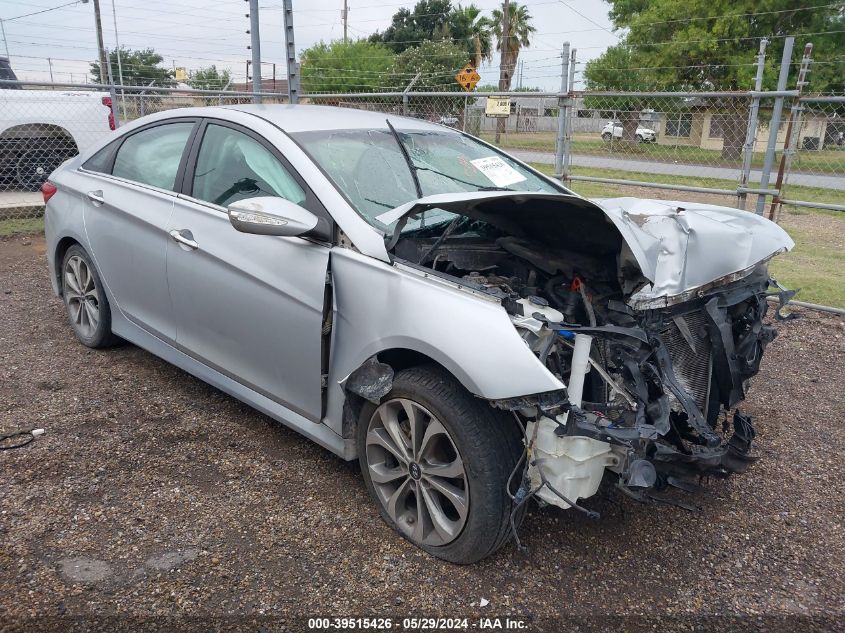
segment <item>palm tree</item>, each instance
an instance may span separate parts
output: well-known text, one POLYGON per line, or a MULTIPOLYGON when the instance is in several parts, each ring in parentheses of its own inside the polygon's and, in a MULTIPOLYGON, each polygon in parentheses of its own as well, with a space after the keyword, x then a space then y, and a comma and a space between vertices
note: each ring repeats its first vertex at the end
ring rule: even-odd
POLYGON ((491 21, 481 15, 481 10, 473 4, 464 7, 459 4, 454 10, 456 23, 461 25, 461 30, 468 33, 471 46, 470 54, 473 65, 477 70, 483 61, 490 61, 492 54, 491 31, 491 21))
POLYGON ((497 39, 497 50, 501 51, 504 45, 505 50, 506 84, 505 89, 510 89, 514 69, 518 60, 519 53, 522 47, 530 47, 530 36, 537 30, 531 23, 532 19, 527 7, 510 1, 508 7, 508 42, 503 42, 502 32, 504 8, 493 10, 492 30, 497 39))

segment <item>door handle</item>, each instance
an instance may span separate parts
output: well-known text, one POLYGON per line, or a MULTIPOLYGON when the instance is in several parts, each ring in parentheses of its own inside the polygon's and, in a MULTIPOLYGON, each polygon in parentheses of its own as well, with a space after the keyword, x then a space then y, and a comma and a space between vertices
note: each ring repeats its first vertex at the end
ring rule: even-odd
POLYGON ((198 243, 192 239, 191 233, 185 229, 179 230, 174 229, 169 232, 170 236, 177 242, 182 245, 183 245, 192 250, 198 249, 198 243), (182 234, 182 231, 185 231, 191 237, 188 237, 182 234))
POLYGON ((87 197, 90 201, 96 205, 100 205, 104 204, 105 200, 104 199, 102 190, 91 191, 87 192, 87 197))

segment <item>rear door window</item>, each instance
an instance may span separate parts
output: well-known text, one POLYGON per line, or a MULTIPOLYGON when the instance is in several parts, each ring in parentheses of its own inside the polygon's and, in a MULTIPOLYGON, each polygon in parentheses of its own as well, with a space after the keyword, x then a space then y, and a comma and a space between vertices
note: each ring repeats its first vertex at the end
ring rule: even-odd
POLYGON ((178 171, 186 145, 195 124, 187 121, 159 125, 133 134, 125 139, 118 150, 112 171, 112 175, 167 190, 175 191, 178 171))
POLYGON ((121 138, 107 145, 92 156, 83 164, 83 168, 92 171, 103 173, 110 173, 114 154, 117 148, 120 144, 121 138))

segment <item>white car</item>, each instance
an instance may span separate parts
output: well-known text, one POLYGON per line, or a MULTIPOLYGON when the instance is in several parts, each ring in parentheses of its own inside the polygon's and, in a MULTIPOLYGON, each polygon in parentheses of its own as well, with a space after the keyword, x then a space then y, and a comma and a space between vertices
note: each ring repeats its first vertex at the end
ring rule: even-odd
MULTIPOLYGON (((622 139, 623 135, 623 125, 619 122, 608 122, 602 131, 601 136, 605 142, 610 142, 611 138, 622 139)), ((643 127, 639 124, 636 131, 636 140, 640 143, 652 143, 656 142, 656 132, 652 129, 643 127)))
MULTIPOLYGON (((6 181, 1 187, 37 191, 47 179, 48 175, 68 159, 88 149, 115 128, 110 93, 66 90, 60 91, 20 89, 19 85, 1 84, 0 89, 0 182, 6 181)), ((5 58, 0 58, 0 79, 15 81, 16 77, 5 58)))

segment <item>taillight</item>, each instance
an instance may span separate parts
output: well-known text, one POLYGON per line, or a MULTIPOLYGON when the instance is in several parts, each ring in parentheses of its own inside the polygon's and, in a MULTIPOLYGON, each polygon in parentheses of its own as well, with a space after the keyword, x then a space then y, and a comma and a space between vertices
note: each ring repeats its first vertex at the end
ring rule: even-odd
POLYGON ((111 96, 104 96, 101 100, 103 105, 109 108, 108 121, 110 130, 115 130, 116 128, 114 114, 112 107, 113 104, 111 96))
POLYGON ((57 187, 52 183, 46 180, 41 186, 41 190, 45 206, 50 199, 57 191, 57 187))

